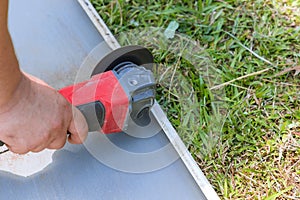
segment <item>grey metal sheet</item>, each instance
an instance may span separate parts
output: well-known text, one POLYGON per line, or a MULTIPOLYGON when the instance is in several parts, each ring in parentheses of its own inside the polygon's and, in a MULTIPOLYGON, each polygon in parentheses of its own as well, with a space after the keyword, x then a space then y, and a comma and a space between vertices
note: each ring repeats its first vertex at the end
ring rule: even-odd
MULTIPOLYGON (((118 133, 106 136, 98 133, 90 133, 85 145, 72 145, 68 144, 61 150, 55 152, 53 156, 53 162, 42 171, 28 177, 22 177, 8 172, 0 171, 0 199, 109 199, 202 199, 206 199, 201 190, 155 119, 152 118, 151 127, 146 129, 136 128, 132 129, 133 134, 118 133), (117 149, 129 152, 132 157, 123 157, 117 149), (145 160, 145 154, 152 156, 153 160, 145 160), (142 138, 135 137, 136 134, 149 136, 142 138), (150 168, 143 171, 148 165, 153 165, 152 171, 150 168), (114 165, 123 166, 123 169, 114 165), (111 149, 109 145, 116 147, 111 149)), ((71 83, 75 80, 76 73, 81 65, 95 62, 110 50, 83 10, 75 0, 26 0, 10 0, 10 28, 16 51, 22 67, 26 71, 44 79, 54 87, 59 88, 71 83), (89 54, 98 44, 98 49, 91 55, 89 54), (92 58, 90 62, 85 61, 87 55, 92 58)))
MULTIPOLYGON (((10 30, 20 64, 23 70, 41 78, 54 87, 59 88, 73 83, 77 71, 86 56, 99 44, 104 43, 103 39, 79 4, 74 0, 49 0, 47 1, 33 0, 24 1, 20 0, 10 0, 9 25, 10 30)), ((99 56, 104 55, 111 49, 107 46, 102 48, 99 56)))

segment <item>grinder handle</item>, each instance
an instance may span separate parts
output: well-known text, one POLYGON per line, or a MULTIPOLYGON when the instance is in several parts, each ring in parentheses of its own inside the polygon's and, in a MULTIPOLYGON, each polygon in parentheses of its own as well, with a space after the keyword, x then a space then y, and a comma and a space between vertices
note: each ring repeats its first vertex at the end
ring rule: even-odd
MULTIPOLYGON (((103 105, 100 101, 97 101, 93 102, 77 106, 76 106, 81 112, 84 116, 87 122, 89 132, 95 131, 99 131, 102 126, 104 122, 105 116, 105 109, 103 105)), ((0 146, 3 146, 5 143, 1 141, 0 142, 0 146)), ((68 134, 70 134, 69 131, 68 134)))
POLYGON ((88 130, 89 132, 98 131, 100 130, 104 123, 105 117, 105 108, 103 104, 99 101, 94 101, 96 102, 92 102, 85 104, 77 106, 76 106, 81 112, 85 118, 88 125, 88 130))

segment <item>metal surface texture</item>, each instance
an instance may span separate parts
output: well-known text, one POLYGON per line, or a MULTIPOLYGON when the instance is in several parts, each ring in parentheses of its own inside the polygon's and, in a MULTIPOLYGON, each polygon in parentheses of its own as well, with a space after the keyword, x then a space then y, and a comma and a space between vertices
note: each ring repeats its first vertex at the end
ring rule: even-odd
MULTIPOLYGON (((151 125, 144 127, 138 127, 133 124, 129 124, 128 132, 106 135, 95 132, 89 134, 88 138, 84 145, 72 145, 68 144, 62 149, 51 154, 52 162, 38 172, 26 177, 21 176, 5 171, 0 171, 0 199, 60 199, 120 199, 124 200, 145 199, 194 199, 198 200, 205 199, 218 199, 216 194, 186 149, 176 133, 171 127, 158 105, 155 105, 151 119, 151 125)), ((119 45, 96 14, 87 0, 43 0, 10 0, 9 24, 17 55, 23 70, 33 74, 45 80, 51 85, 57 89, 73 83, 75 81, 79 81, 88 76, 76 77, 78 73, 91 72, 93 67, 109 52, 119 45), (88 65, 86 69, 80 69, 83 65, 88 65)), ((0 158, 0 167, 2 160, 2 154, 0 158)), ((26 163, 29 167, 31 163, 26 163)))
POLYGON ((78 70, 83 61, 94 48, 101 43, 102 47, 96 56, 97 62, 112 49, 104 42, 103 38, 94 26, 81 6, 74 0, 63 0, 65 1, 53 0, 44 1, 36 0, 23 1, 19 0, 10 0, 9 23, 9 27, 20 64, 23 70, 41 78, 49 84, 57 89, 74 83, 75 77, 78 70))
MULTIPOLYGON (((185 166, 179 159, 172 164, 165 168, 154 172, 136 174, 123 172, 108 167, 101 163, 96 159, 82 146, 67 145, 64 149, 56 152, 53 156, 53 162, 41 172, 26 178, 3 172, 0 172, 0 199, 49 199, 54 200, 68 199, 73 200, 92 199, 120 199, 124 200, 157 199, 179 199, 204 199, 203 195, 189 173, 187 173, 185 166)), ((146 139, 137 143, 125 134, 121 135, 113 135, 109 136, 113 142, 123 147, 129 145, 137 152, 146 151, 150 151, 155 148, 167 144, 168 140, 164 134, 160 133, 151 139, 146 139)), ((89 136, 87 143, 94 143, 100 136, 96 133, 89 136)), ((100 149, 97 150, 109 152, 109 149, 100 149)))

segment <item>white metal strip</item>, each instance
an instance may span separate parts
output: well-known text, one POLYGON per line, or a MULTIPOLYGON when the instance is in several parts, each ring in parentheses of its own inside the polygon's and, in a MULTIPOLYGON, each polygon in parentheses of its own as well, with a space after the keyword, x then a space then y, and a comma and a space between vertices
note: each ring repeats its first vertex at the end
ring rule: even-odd
POLYGON ((119 48, 120 46, 118 42, 113 35, 97 12, 89 0, 78 0, 78 1, 91 20, 97 29, 100 33, 103 38, 106 42, 113 50, 119 48))

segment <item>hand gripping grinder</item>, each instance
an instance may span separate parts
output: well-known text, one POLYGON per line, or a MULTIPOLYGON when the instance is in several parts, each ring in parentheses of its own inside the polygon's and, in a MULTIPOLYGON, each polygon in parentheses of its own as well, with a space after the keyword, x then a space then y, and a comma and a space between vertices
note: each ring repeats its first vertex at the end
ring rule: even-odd
POLYGON ((106 55, 97 65, 93 71, 91 78, 89 80, 63 88, 59 91, 69 102, 80 110, 84 116, 88 124, 89 132, 98 131, 105 133, 115 133, 125 131, 129 120, 132 120, 137 126, 146 126, 151 122, 150 115, 150 110, 154 103, 155 99, 155 81, 151 69, 153 65, 153 56, 146 48, 139 46, 133 45, 119 48, 106 55))

